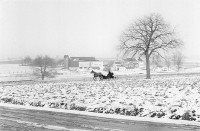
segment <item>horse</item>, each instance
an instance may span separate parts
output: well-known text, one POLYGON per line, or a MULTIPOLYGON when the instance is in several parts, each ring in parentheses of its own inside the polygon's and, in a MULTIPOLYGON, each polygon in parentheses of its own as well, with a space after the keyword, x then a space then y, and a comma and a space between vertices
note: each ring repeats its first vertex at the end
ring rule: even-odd
POLYGON ((98 77, 101 81, 102 80, 104 76, 103 75, 102 73, 98 73, 92 70, 91 73, 94 74, 93 80, 94 79, 95 81, 98 77))

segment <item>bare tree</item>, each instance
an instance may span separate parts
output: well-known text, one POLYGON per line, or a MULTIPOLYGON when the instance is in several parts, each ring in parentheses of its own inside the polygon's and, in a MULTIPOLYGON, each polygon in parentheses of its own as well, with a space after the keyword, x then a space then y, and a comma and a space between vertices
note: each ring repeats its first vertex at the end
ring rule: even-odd
POLYGON ((165 64, 168 69, 168 71, 171 65, 171 60, 170 56, 165 56, 165 64))
POLYGON ((173 57, 174 65, 177 69, 178 71, 179 73, 179 71, 182 67, 184 59, 184 57, 181 52, 178 51, 178 52, 173 53, 173 57))
POLYGON ((169 25, 165 23, 165 22, 161 16, 157 14, 152 14, 148 16, 141 19, 139 19, 134 23, 125 31, 121 37, 121 41, 120 48, 124 55, 129 55, 133 56, 137 55, 140 57, 144 55, 146 60, 146 78, 150 80, 150 56, 153 54, 157 54, 162 56, 161 53, 163 51, 167 51, 167 50, 175 48, 181 45, 180 39, 179 41, 176 37, 175 31, 171 30, 171 29, 169 25))
POLYGON ((55 62, 54 59, 51 58, 47 56, 43 57, 41 56, 39 56, 35 58, 33 62, 33 66, 37 67, 36 68, 36 72, 40 72, 38 73, 42 76, 41 77, 43 81, 45 77, 53 76, 52 71, 53 71, 52 68, 53 67, 55 66, 55 62))
POLYGON ((162 65, 162 61, 160 56, 157 54, 155 54, 152 58, 151 62, 152 61, 151 63, 157 67, 160 67, 162 65))
POLYGON ((23 60, 23 63, 21 64, 26 65, 31 65, 32 63, 32 58, 30 56, 26 56, 23 60))

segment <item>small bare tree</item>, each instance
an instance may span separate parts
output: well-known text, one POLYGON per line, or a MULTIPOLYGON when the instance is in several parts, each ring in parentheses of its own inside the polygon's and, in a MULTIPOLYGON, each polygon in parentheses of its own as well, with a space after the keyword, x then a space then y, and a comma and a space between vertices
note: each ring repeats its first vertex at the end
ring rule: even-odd
POLYGON ((171 58, 169 56, 165 56, 165 65, 168 69, 169 71, 171 64, 171 58))
POLYGON ((179 72, 182 67, 184 59, 184 57, 182 53, 178 51, 178 52, 173 53, 173 57, 174 65, 177 69, 178 71, 179 72))
POLYGON ((151 63, 157 67, 160 67, 162 65, 162 61, 160 56, 157 54, 155 54, 152 58, 151 62, 152 61, 151 63))
POLYGON ((33 62, 33 66, 37 67, 35 68, 36 70, 36 75, 38 72, 41 76, 41 77, 43 81, 45 77, 50 77, 54 76, 53 71, 54 70, 52 70, 55 65, 55 63, 54 59, 51 58, 47 56, 43 57, 41 56, 39 56, 35 58, 33 62))
POLYGON ((177 47, 181 45, 180 39, 179 41, 176 37, 176 33, 172 30, 168 24, 167 25, 161 16, 161 15, 156 14, 152 14, 148 16, 141 19, 139 19, 134 23, 125 31, 121 37, 121 42, 120 47, 119 47, 124 54, 125 55, 129 55, 133 56, 137 55, 140 57, 144 55, 146 60, 146 78, 150 80, 150 58, 152 54, 157 54, 161 55, 161 52, 176 48, 177 47))
POLYGON ((21 64, 26 65, 31 65, 32 63, 32 58, 30 56, 26 56, 23 60, 23 63, 21 64))

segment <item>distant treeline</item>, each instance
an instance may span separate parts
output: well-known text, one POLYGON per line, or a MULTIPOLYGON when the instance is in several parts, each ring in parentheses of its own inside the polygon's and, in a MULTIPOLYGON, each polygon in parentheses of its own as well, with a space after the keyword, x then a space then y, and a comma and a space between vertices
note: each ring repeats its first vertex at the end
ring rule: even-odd
POLYGON ((5 61, 0 61, 0 64, 21 64, 21 61, 23 60, 9 60, 5 61))

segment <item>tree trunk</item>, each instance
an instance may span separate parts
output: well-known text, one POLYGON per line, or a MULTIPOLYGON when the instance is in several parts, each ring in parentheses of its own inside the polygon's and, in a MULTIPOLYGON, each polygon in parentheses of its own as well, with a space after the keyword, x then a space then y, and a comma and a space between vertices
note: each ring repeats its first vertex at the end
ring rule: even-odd
POLYGON ((42 80, 44 80, 44 73, 42 73, 42 80))
POLYGON ((146 78, 149 79, 150 79, 150 65, 149 56, 150 55, 146 54, 146 78))
POLYGON ((177 64, 178 71, 179 73, 180 68, 179 64, 178 66, 177 64))

